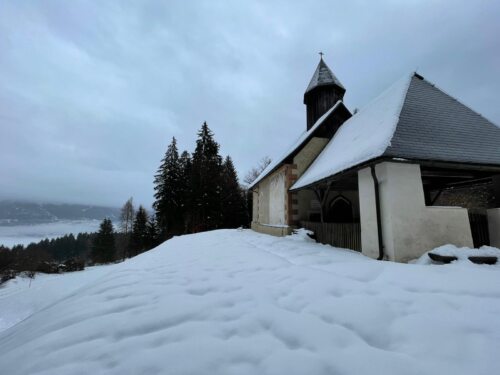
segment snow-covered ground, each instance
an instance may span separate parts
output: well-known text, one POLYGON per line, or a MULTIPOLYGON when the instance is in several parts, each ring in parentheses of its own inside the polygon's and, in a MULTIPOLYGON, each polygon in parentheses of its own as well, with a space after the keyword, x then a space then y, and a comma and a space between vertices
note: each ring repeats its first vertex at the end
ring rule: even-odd
POLYGON ((54 238, 63 236, 71 233, 75 235, 81 232, 95 232, 99 229, 100 220, 85 220, 71 221, 67 221, 59 221, 51 223, 47 223, 30 225, 22 225, 0 226, 0 244, 9 247, 20 244, 27 245, 32 242, 38 242, 46 238, 54 238))
POLYGON ((7 315, 5 326, 17 323, 11 316, 17 312, 25 319, 0 333, 0 373, 10 374, 349 374, 495 374, 500 366, 500 267, 473 265, 410 265, 374 261, 354 252, 316 244, 302 236, 278 238, 247 231, 222 230, 175 238, 151 251, 121 264, 99 267, 68 275, 36 277, 29 288, 28 280, 9 281, 0 291, 0 317, 7 315))

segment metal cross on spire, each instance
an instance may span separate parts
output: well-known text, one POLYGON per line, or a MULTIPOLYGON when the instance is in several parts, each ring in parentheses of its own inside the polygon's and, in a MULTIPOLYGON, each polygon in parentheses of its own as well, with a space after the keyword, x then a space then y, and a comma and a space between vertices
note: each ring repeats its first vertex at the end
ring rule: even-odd
POLYGON ((323 57, 324 54, 321 50, 319 53, 321 59, 322 61, 323 57))

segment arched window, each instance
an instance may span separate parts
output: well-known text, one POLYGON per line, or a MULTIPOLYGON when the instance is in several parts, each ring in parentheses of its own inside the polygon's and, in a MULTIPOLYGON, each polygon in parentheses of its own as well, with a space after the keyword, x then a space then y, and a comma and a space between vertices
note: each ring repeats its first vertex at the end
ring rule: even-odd
POLYGON ((343 222, 347 223, 348 222, 353 222, 353 215, 352 204, 347 198, 342 195, 338 195, 333 199, 330 202, 326 216, 326 222, 340 223, 343 222))

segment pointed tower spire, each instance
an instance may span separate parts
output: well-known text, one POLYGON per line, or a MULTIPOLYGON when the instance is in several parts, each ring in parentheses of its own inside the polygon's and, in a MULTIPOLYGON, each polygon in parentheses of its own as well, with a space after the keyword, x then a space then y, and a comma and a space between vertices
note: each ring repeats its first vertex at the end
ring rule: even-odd
POLYGON ((345 91, 345 88, 323 60, 323 54, 324 53, 320 52, 320 61, 314 73, 306 90, 306 93, 321 85, 335 85, 342 89, 345 91))
POLYGON ((308 85, 304 95, 304 103, 307 107, 307 130, 311 127, 319 117, 320 117, 334 105, 337 101, 342 100, 346 90, 324 61, 322 52, 320 52, 320 61, 308 85))

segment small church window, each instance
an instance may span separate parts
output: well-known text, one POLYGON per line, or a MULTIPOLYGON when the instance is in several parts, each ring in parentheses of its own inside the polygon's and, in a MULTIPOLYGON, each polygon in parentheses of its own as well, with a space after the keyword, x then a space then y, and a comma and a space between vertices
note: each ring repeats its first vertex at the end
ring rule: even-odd
POLYGON ((344 223, 353 222, 353 211, 351 202, 347 198, 342 195, 339 195, 330 202, 328 210, 326 216, 326 222, 339 223, 344 223))

